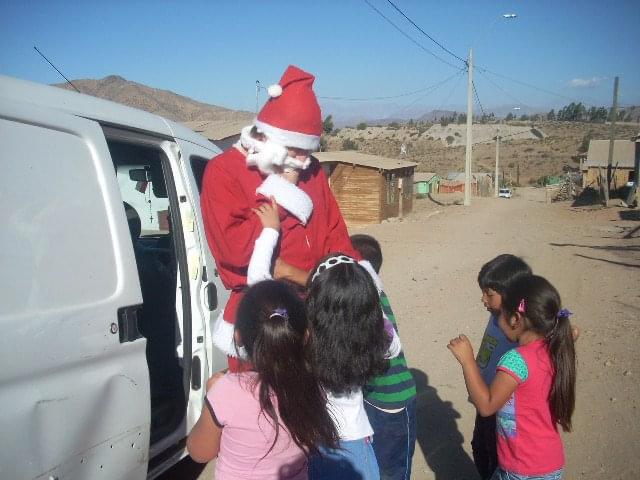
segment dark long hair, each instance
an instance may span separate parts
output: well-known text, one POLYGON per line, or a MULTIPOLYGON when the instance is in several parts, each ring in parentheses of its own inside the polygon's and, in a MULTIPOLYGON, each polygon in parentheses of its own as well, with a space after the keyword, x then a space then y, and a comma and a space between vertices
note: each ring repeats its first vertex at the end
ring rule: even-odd
POLYGON ((295 443, 308 454, 318 453, 318 444, 336 447, 339 436, 326 408, 326 396, 306 358, 307 323, 303 303, 286 284, 276 281, 263 281, 249 288, 239 305, 235 327, 239 332, 244 347, 252 364, 260 379, 259 400, 262 411, 270 417, 276 430, 275 440, 269 451, 273 448, 279 434, 278 416, 271 396, 276 395, 279 415, 295 443))
POLYGON ((543 277, 532 275, 518 279, 509 289, 507 297, 503 304, 504 312, 510 317, 515 315, 522 300, 524 300, 524 317, 529 329, 544 336, 554 369, 553 380, 549 396, 550 409, 555 422, 561 425, 564 431, 571 431, 571 419, 575 405, 576 360, 574 341, 568 315, 560 314, 561 302, 560 296, 556 289, 543 277))
POLYGON ((309 291, 306 301, 306 309, 310 327, 310 359, 322 385, 328 390, 336 394, 352 392, 363 386, 371 376, 385 372, 388 363, 384 358, 390 340, 384 330, 383 318, 377 290, 370 276, 365 269, 356 263, 340 263, 329 268, 321 267, 328 258, 338 256, 343 254, 334 254, 322 260, 314 270, 309 282, 309 291), (319 269, 319 274, 314 276, 319 269))

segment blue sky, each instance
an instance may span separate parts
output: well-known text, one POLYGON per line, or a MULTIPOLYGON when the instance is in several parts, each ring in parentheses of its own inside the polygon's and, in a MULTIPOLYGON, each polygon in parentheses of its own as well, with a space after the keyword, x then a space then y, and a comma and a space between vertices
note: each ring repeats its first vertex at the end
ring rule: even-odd
MULTIPOLYGON (((266 84, 275 83, 290 62, 316 74, 316 92, 320 97, 365 98, 394 96, 419 90, 424 91, 392 99, 359 101, 322 99, 323 112, 340 116, 365 115, 371 117, 408 116, 436 108, 463 110, 466 100, 466 78, 454 67, 463 67, 459 60, 439 48, 402 17, 387 0, 295 1, 75 1, 0 1, 0 73, 44 83, 60 83, 60 76, 32 49, 35 44, 70 78, 101 78, 112 73, 153 87, 166 89, 205 102, 236 109, 255 110, 255 80, 266 84), (375 11, 373 6, 395 24, 402 33, 375 11), (425 48, 445 61, 435 59, 425 48), (437 84, 439 88, 423 90, 437 84)), ((465 58, 470 47, 474 48, 474 62, 494 73, 475 70, 475 83, 480 102, 487 112, 502 106, 528 106, 535 109, 557 108, 574 100, 593 105, 610 105, 614 76, 620 76, 620 104, 640 104, 640 1, 461 1, 433 1, 393 0, 394 4, 424 30, 457 56, 465 58), (502 13, 517 13, 517 19, 503 20, 502 13)))

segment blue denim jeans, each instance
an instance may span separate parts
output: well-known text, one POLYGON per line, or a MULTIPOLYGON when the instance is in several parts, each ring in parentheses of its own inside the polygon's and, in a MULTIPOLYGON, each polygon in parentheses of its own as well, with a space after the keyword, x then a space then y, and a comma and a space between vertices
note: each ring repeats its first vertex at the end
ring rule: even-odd
POLYGON ((491 478, 491 480, 561 480, 563 477, 564 470, 560 469, 556 471, 541 475, 536 475, 532 476, 522 475, 506 471, 498 467, 491 478))
POLYGON ((378 465, 369 437, 358 440, 350 441, 340 441, 338 450, 320 447, 320 455, 311 456, 308 470, 309 480, 380 480, 378 465))
POLYGON ((412 459, 415 451, 416 435, 416 397, 407 402, 405 409, 399 412, 391 413, 382 411, 365 402, 365 409, 371 425, 374 431, 373 447, 380 469, 380 476, 382 480, 408 480, 411 475, 412 459))

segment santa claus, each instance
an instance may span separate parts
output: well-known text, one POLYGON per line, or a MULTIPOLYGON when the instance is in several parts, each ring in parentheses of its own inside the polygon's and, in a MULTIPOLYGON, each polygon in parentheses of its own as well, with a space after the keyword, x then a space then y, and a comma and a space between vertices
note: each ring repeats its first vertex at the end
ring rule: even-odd
POLYGON ((216 321, 213 330, 213 343, 229 356, 229 365, 232 370, 239 369, 238 350, 232 340, 237 306, 247 285, 247 270, 256 240, 262 231, 262 224, 253 209, 273 197, 278 205, 281 223, 281 235, 274 253, 274 278, 287 279, 304 287, 310 271, 320 259, 329 253, 340 251, 359 259, 360 257, 352 247, 345 224, 320 163, 309 154, 318 148, 322 129, 321 111, 312 88, 314 76, 294 66, 289 66, 277 85, 268 88, 269 97, 253 124, 243 129, 239 142, 209 162, 204 175, 201 200, 206 235, 222 281, 231 293, 223 312, 216 321))

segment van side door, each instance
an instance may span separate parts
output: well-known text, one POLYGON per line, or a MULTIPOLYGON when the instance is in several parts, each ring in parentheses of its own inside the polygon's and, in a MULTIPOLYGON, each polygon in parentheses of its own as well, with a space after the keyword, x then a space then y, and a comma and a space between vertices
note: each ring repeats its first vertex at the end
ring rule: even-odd
POLYGON ((110 154, 102 129, 93 121, 12 100, 0 99, 0 177, 2 184, 0 191, 0 270, 2 278, 0 293, 0 404, 0 424, 4 441, 0 453, 0 477, 9 479, 38 478, 100 478, 138 480, 146 478, 150 431, 149 377, 145 355, 146 340, 137 333, 136 314, 142 299, 131 238, 110 154))

